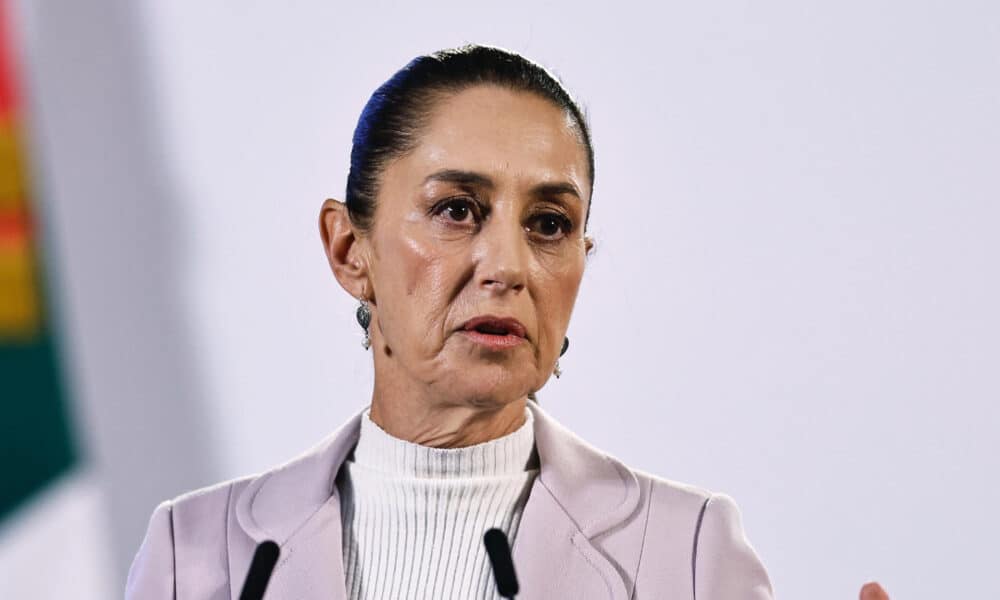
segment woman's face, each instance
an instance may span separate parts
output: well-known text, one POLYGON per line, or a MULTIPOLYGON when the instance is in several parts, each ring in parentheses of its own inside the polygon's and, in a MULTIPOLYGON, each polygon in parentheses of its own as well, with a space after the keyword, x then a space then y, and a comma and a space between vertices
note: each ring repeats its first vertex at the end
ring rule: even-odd
POLYGON ((438 100, 416 149, 386 166, 381 176, 373 227, 366 239, 373 318, 372 335, 378 386, 422 392, 435 402, 499 407, 542 387, 552 372, 564 338, 583 273, 589 242, 583 231, 590 189, 585 149, 568 113, 536 95, 490 86, 476 86, 438 100), (518 323, 485 321, 476 330, 470 320, 491 317, 514 320, 518 323))

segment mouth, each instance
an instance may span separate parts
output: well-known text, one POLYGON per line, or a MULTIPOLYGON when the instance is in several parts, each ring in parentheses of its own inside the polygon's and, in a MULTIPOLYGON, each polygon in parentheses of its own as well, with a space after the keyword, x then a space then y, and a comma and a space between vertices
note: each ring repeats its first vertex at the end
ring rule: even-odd
POLYGON ((468 338, 474 342, 492 349, 503 349, 517 346, 526 340, 526 330, 523 324, 516 319, 508 317, 499 317, 491 315, 483 315, 471 319, 463 324, 460 331, 468 338))

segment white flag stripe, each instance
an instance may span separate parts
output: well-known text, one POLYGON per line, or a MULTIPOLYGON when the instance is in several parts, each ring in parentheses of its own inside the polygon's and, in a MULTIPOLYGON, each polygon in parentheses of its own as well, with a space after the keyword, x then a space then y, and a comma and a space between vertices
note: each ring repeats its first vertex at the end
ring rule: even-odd
POLYGON ((122 586, 113 580, 114 571, 107 530, 103 495, 93 474, 83 470, 75 470, 57 480, 33 497, 30 503, 5 518, 0 529, 0 599, 45 599, 103 600, 120 596, 122 586))

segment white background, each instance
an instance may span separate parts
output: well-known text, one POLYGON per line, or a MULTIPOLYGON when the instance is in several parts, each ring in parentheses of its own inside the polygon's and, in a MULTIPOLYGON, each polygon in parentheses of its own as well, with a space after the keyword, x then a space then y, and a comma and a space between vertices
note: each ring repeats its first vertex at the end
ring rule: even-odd
POLYGON ((785 1, 697 3, 429 2, 97 2, 100 10, 47 1, 19 3, 31 91, 38 182, 86 442, 107 491, 114 549, 121 577, 158 501, 198 486, 268 468, 313 445, 369 400, 372 374, 353 315, 355 305, 330 276, 318 237, 317 214, 324 197, 342 198, 353 126, 370 92, 414 55, 467 42, 498 44, 523 53, 554 70, 585 105, 592 125, 598 168, 589 231, 597 240, 571 324, 563 377, 538 393, 546 409, 585 439, 636 468, 733 495, 742 510, 746 532, 767 566, 780 598, 853 599, 864 580, 879 579, 895 599, 1000 597, 996 580, 1000 457, 1000 237, 1000 12, 994 2, 785 1))

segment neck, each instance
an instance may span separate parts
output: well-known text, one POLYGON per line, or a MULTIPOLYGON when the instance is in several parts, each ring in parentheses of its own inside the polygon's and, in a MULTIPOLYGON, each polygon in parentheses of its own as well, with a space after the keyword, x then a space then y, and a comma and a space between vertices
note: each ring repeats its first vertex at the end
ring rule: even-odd
POLYGON ((370 410, 370 419, 386 432, 397 438, 422 445, 439 448, 454 448, 475 445, 502 437, 516 431, 525 421, 526 397, 495 405, 479 406, 472 402, 432 402, 407 394, 385 394, 376 383, 370 410))

